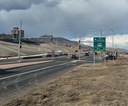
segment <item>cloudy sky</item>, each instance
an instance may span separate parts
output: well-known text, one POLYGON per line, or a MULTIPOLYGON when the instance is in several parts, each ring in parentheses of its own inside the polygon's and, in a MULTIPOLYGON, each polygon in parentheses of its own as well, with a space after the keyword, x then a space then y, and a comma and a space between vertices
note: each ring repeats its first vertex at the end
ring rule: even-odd
MULTIPOLYGON (((128 35, 127 34, 125 35, 126 34, 122 35, 117 34, 117 35, 112 36, 114 35, 110 35, 106 36, 106 47, 115 48, 120 48, 128 50, 128 35)), ((82 36, 78 38, 72 38, 73 41, 79 41, 80 38, 81 40, 81 44, 83 44, 93 46, 93 40, 94 36, 92 35, 86 37, 84 36, 82 36)))
POLYGON ((58 36, 62 36, 64 37, 71 38, 92 34, 98 36, 100 35, 100 29, 102 28, 104 37, 105 36, 114 35, 118 35, 123 36, 128 34, 128 0, 0 0, 0 33, 11 33, 11 29, 15 26, 19 26, 20 20, 22 20, 22 27, 25 31, 25 36, 30 37, 35 37, 46 34, 50 34, 58 36))

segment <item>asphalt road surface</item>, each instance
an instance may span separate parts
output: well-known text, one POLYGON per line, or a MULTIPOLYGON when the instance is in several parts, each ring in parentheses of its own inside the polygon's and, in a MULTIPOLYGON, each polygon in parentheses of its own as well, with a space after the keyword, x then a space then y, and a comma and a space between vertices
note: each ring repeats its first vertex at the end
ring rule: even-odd
MULTIPOLYGON (((55 78, 60 75, 82 64, 86 63, 93 62, 92 56, 88 57, 83 57, 82 56, 81 61, 71 59, 70 57, 67 57, 51 58, 27 60, 27 63, 29 61, 39 61, 50 60, 54 60, 48 63, 45 63, 33 65, 31 65, 23 67, 16 68, 4 70, 0 70, 0 100, 5 100, 5 98, 13 96, 14 98, 16 93, 20 94, 20 93, 22 94, 25 89, 30 88, 46 81, 50 81, 50 80, 55 78)), ((10 64, 14 65, 12 64, 17 62, 16 61, 15 61, 10 64)), ((19 61, 22 62, 26 62, 26 61, 19 61)))

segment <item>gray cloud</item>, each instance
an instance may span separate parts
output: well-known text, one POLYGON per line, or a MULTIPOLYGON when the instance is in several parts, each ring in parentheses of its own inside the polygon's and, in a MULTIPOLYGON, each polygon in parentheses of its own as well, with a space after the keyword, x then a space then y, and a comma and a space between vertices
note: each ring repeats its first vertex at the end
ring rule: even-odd
POLYGON ((1 0, 0 3, 0 10, 8 10, 6 11, 13 10, 23 10, 21 9, 25 10, 23 9, 29 9, 30 8, 32 4, 37 4, 42 2, 46 0, 1 0))
POLYGON ((72 36, 78 35, 77 36, 88 34, 88 33, 93 34, 99 34, 99 30, 91 29, 92 28, 103 28, 103 34, 107 35, 112 33, 118 34, 128 33, 128 17, 128 0, 0 0, 0 29, 1 27, 0 32, 9 32, 10 30, 13 26, 17 26, 19 25, 19 21, 22 20, 23 22, 23 27, 25 31, 26 36, 39 36, 43 34, 51 34, 69 36, 69 34, 72 36), (17 10, 23 10, 21 11, 15 11, 17 10), (113 29, 113 32, 111 30, 109 29, 113 29), (8 11, 3 11, 3 10, 7 10, 8 11), (9 10, 13 10, 14 11, 9 11, 9 10))
POLYGON ((58 6, 61 2, 63 0, 48 0, 44 3, 46 7, 54 7, 58 6))
POLYGON ((42 5, 46 6, 47 7, 53 7, 57 5, 62 1, 60 0, 1 0, 0 3, 0 10, 4 10, 8 11, 13 10, 23 10, 30 9, 32 5, 32 4, 36 4, 37 5, 41 3, 44 3, 42 5))

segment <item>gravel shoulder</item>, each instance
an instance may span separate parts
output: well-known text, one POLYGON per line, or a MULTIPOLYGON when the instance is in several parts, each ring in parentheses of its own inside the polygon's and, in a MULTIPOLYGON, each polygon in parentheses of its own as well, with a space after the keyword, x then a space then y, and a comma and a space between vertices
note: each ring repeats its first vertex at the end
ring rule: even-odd
POLYGON ((10 101, 4 105, 1 106, 128 106, 128 60, 126 59, 119 59, 121 60, 114 61, 110 61, 105 65, 104 63, 92 64, 86 64, 79 67, 71 71, 66 73, 45 85, 41 84, 37 86, 32 90, 28 92, 24 95, 14 100, 10 101))

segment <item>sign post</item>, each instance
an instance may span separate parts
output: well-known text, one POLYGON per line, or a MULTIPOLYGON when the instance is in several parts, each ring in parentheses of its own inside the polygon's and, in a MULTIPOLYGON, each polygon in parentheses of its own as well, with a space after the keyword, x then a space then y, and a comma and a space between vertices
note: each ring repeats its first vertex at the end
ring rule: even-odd
POLYGON ((95 55, 98 51, 101 52, 106 52, 106 38, 104 37, 95 37, 94 36, 93 41, 94 55, 94 64, 95 62, 95 55))

